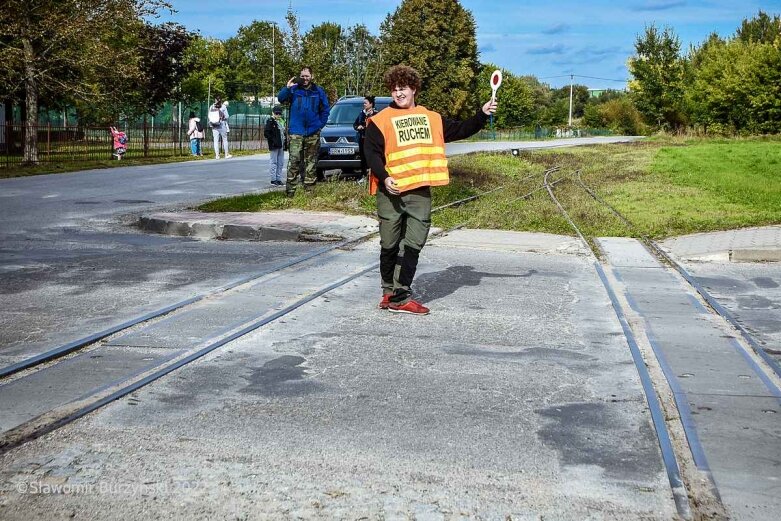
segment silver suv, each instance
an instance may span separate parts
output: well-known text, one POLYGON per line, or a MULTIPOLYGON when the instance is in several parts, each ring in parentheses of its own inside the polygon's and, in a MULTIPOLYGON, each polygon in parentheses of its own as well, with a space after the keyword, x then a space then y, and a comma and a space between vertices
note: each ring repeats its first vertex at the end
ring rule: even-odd
MULTIPOLYGON (((346 96, 341 98, 332 106, 326 126, 321 130, 317 166, 318 178, 322 178, 323 172, 327 170, 339 169, 343 177, 361 175, 358 139, 358 132, 354 130, 353 125, 363 107, 364 96, 346 96)), ((389 97, 375 97, 375 107, 378 111, 388 106, 393 100, 389 97)))

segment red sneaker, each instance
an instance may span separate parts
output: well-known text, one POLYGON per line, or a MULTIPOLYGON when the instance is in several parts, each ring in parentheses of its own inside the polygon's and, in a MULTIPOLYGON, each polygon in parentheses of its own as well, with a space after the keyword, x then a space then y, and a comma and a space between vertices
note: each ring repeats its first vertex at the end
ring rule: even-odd
POLYGON ((414 300, 411 300, 403 304, 389 303, 388 310, 395 313, 405 313, 419 315, 425 315, 429 314, 430 310, 426 307, 414 300))
POLYGON ((390 298, 392 294, 383 294, 381 301, 379 304, 379 309, 388 309, 390 302, 390 298))

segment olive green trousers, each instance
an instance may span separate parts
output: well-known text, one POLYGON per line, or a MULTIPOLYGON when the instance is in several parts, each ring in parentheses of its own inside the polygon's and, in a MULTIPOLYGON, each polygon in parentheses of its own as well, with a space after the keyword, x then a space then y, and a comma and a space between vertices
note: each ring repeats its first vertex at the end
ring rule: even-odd
POLYGON ((392 294, 391 301, 395 303, 405 303, 411 299, 411 286, 416 270, 420 253, 427 239, 431 224, 431 193, 429 187, 423 187, 396 196, 388 194, 381 190, 377 191, 377 208, 381 244, 380 261, 381 286, 384 294, 392 294))

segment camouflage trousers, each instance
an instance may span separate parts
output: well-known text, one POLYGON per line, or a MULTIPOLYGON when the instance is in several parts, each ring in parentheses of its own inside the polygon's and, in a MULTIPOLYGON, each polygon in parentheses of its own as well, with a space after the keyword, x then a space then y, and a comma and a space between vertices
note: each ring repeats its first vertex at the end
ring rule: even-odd
POLYGON ((286 186, 286 190, 289 194, 295 192, 298 184, 303 181, 304 187, 310 187, 314 185, 316 181, 316 165, 320 139, 319 132, 310 136, 290 135, 289 154, 286 186))

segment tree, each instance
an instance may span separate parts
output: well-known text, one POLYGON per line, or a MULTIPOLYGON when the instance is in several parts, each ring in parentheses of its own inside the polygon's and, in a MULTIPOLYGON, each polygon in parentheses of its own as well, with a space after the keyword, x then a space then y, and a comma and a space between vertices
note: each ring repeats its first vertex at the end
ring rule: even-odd
POLYGON ((23 89, 26 114, 24 148, 24 163, 38 162, 37 129, 40 96, 57 91, 68 92, 73 98, 96 101, 106 94, 94 79, 111 75, 120 78, 132 78, 138 75, 138 63, 135 48, 124 45, 132 36, 125 30, 135 31, 141 18, 156 13, 168 4, 161 0, 6 0, 0 12, 0 61, 7 67, 14 67, 20 73, 2 74, 3 92, 12 93, 23 89))
POLYGON ((232 82, 242 90, 250 89, 265 93, 271 92, 272 46, 272 38, 276 36, 274 24, 264 21, 254 21, 246 26, 240 26, 236 35, 225 41, 226 65, 229 70, 232 82))
POLYGON ((343 59, 345 66, 344 93, 361 95, 376 92, 381 86, 382 72, 379 45, 379 39, 371 34, 365 25, 358 24, 348 29, 344 39, 343 59))
POLYGON ((682 105, 684 88, 685 61, 680 57, 680 41, 671 28, 665 27, 661 32, 652 24, 646 28, 644 34, 638 37, 635 43, 636 55, 629 59, 629 69, 634 79, 629 83, 637 108, 648 121, 660 127, 677 128, 683 123, 682 105))
POLYGON ((288 29, 285 33, 284 44, 285 50, 291 61, 294 69, 299 69, 303 65, 302 60, 302 43, 300 33, 300 22, 297 16, 289 5, 285 18, 288 25, 288 29))
MULTIPOLYGON (((500 69, 502 73, 502 84, 497 94, 497 99, 500 107, 496 114, 494 121, 497 128, 511 128, 529 126, 534 123, 535 110, 532 89, 520 78, 505 69, 500 69)), ((479 77, 477 99, 487 101, 491 95, 490 79, 494 70, 499 69, 494 63, 483 64, 479 77)))
POLYGON ((253 21, 250 25, 240 27, 236 36, 229 39, 225 42, 226 61, 221 65, 225 72, 223 82, 228 89, 227 95, 236 97, 249 91, 259 96, 273 94, 275 97, 279 89, 289 78, 288 74, 293 65, 284 45, 284 36, 275 23, 267 21, 253 21))
POLYGON ((583 123, 587 126, 595 128, 602 128, 606 127, 615 132, 625 135, 639 135, 645 133, 645 128, 642 122, 642 117, 628 96, 622 96, 620 97, 614 97, 600 104, 589 104, 585 109, 583 119, 583 123))
POLYGON ((422 88, 417 100, 428 108, 440 112, 445 116, 462 118, 472 115, 476 109, 476 82, 480 69, 478 59, 474 20, 472 14, 463 8, 457 0, 404 0, 394 13, 386 18, 380 29, 383 70, 395 64, 405 64, 416 68, 422 77, 422 88))
POLYGON ((225 94, 225 83, 224 79, 230 77, 230 71, 225 70, 224 66, 227 61, 224 43, 217 39, 203 37, 194 35, 185 51, 183 58, 189 72, 181 83, 181 96, 185 104, 205 100, 214 92, 225 94))
MULTIPOLYGON (((582 117, 586 104, 589 100, 590 94, 587 86, 581 85, 573 85, 572 92, 572 118, 578 118, 582 117)), ((569 115, 570 85, 553 90, 551 94, 551 99, 552 103, 556 103, 561 100, 565 100, 567 105, 567 118, 562 123, 568 123, 569 115)))
POLYGON ((598 97, 594 98, 589 98, 589 104, 602 104, 615 99, 622 99, 627 97, 626 92, 620 90, 608 89, 602 92, 598 97))
POLYGON ((764 12, 760 10, 755 18, 749 19, 744 19, 740 27, 736 33, 736 38, 745 43, 756 43, 773 44, 781 35, 781 16, 775 15, 771 18, 764 12))
POLYGON ((338 97, 340 89, 344 93, 344 80, 347 71, 345 67, 343 33, 340 25, 332 22, 325 22, 311 28, 304 36, 302 46, 302 58, 304 64, 312 67, 316 82, 322 86, 332 101, 338 97))
POLYGON ((533 121, 538 124, 543 124, 545 117, 545 110, 551 105, 552 91, 549 85, 541 82, 535 76, 526 75, 520 77, 520 80, 529 87, 532 93, 534 106, 533 121))
POLYGON ((145 114, 154 115, 164 102, 171 99, 181 98, 180 91, 180 84, 189 71, 189 66, 184 58, 185 52, 192 37, 181 25, 169 23, 158 26, 145 24, 141 34, 141 58, 140 62, 141 78, 135 89, 135 93, 138 98, 132 107, 145 114))
POLYGON ((567 125, 569 116, 569 99, 560 98, 559 99, 552 101, 551 104, 544 108, 539 115, 539 124, 546 126, 554 126, 567 125))
POLYGON ((729 42, 710 46, 700 55, 698 68, 694 73, 694 80, 689 90, 694 120, 712 131, 727 133, 735 132, 748 133, 781 133, 781 52, 773 45, 735 39, 729 42))

